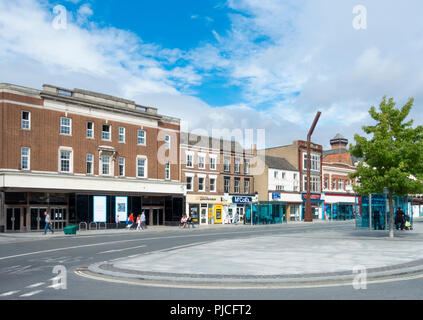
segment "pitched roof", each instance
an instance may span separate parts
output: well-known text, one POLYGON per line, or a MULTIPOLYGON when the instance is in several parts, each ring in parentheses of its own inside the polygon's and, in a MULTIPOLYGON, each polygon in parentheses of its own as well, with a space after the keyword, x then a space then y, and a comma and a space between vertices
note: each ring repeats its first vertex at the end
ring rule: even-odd
MULTIPOLYGON (((265 164, 270 168, 272 169, 283 170, 294 171, 298 171, 298 169, 284 158, 281 157, 267 156, 268 155, 264 156, 265 160, 265 164)), ((263 155, 259 157, 263 160, 263 155)))
POLYGON ((220 149, 219 150, 235 152, 241 153, 245 152, 241 144, 235 141, 225 140, 221 138, 219 139, 207 136, 198 135, 184 132, 181 132, 181 144, 185 144, 190 146, 194 146, 204 148, 220 149))

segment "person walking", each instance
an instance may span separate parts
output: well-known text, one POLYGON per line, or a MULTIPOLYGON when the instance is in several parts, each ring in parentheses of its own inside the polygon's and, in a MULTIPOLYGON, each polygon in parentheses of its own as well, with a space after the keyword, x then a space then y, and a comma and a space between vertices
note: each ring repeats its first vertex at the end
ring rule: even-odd
POLYGON ((143 230, 147 228, 146 223, 146 219, 145 214, 143 209, 140 219, 142 231, 143 230))
POLYGON ((130 213, 130 215, 127 220, 127 227, 129 231, 132 227, 134 223, 134 220, 133 213, 130 213))
POLYGON ((47 234, 47 230, 50 230, 54 235, 54 231, 52 227, 51 226, 51 218, 47 211, 44 212, 45 218, 45 227, 44 234, 47 234))
POLYGON ((136 219, 137 225, 136 231, 137 229, 137 231, 142 230, 141 221, 141 216, 137 216, 137 221, 136 219))
POLYGON ((194 226, 193 220, 191 215, 190 215, 187 220, 188 227, 189 229, 191 224, 192 228, 196 228, 194 226))
POLYGON ((116 215, 116 229, 119 229, 119 215, 116 215))
POLYGON ((379 230, 380 226, 380 215, 378 210, 377 209, 374 213, 373 217, 374 221, 373 223, 374 225, 374 230, 379 230))

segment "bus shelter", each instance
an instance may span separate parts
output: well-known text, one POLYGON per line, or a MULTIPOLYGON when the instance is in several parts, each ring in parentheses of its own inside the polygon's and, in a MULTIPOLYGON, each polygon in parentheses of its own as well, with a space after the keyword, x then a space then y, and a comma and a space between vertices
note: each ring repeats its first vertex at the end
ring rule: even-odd
POLYGON ((393 210, 390 210, 389 205, 389 199, 388 195, 382 194, 374 194, 367 196, 362 196, 361 207, 360 213, 356 217, 356 228, 366 228, 374 230, 389 230, 389 224, 390 212, 393 211, 394 219, 398 208, 401 208, 406 215, 412 226, 413 224, 413 212, 412 199, 408 196, 393 196, 393 210))

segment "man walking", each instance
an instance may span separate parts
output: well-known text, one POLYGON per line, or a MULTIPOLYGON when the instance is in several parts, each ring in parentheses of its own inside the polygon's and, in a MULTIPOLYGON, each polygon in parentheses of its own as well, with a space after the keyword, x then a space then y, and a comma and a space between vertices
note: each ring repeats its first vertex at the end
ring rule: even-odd
POLYGON ((144 212, 144 211, 143 209, 141 216, 141 227, 143 230, 147 228, 146 225, 146 218, 144 212))
POLYGON ((47 230, 50 230, 54 235, 54 231, 51 226, 51 218, 47 211, 44 212, 45 218, 45 227, 44 234, 48 233, 47 232, 47 230))

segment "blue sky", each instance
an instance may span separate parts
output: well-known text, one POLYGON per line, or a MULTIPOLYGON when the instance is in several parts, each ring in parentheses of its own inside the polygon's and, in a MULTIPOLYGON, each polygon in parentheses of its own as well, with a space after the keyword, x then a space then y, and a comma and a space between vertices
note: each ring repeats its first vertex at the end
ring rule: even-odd
POLYGON ((156 106, 160 113, 181 118, 189 129, 203 129, 210 135, 213 129, 265 129, 267 146, 288 144, 297 139, 304 139, 317 110, 323 113, 313 139, 328 148, 329 140, 339 132, 352 141, 354 133, 362 133, 360 127, 369 122, 368 109, 373 105, 378 105, 384 95, 393 96, 399 105, 405 103, 410 96, 416 100, 412 116, 418 125, 423 122, 422 104, 423 98, 423 65, 420 60, 423 49, 423 1, 411 0, 404 4, 394 0, 318 0, 191 0, 122 1, 110 0, 0 0, 0 81, 36 88, 48 83, 68 88, 81 88, 135 100, 139 104, 156 106), (359 3, 367 8, 367 30, 353 29, 353 10, 359 3), (56 29, 53 23, 57 17, 53 10, 59 4, 66 9, 66 28, 56 29))

